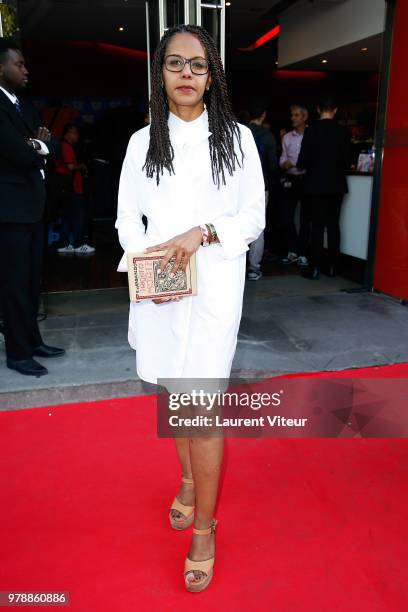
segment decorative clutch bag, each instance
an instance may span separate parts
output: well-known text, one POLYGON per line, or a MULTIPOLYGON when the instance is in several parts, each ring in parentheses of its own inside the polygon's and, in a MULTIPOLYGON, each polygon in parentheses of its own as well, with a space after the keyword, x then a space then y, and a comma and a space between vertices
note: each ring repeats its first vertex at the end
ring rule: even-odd
POLYGON ((187 296, 197 295, 196 263, 195 254, 191 256, 185 271, 177 271, 174 277, 169 277, 175 260, 174 257, 168 262, 164 271, 160 273, 160 265, 166 252, 167 251, 155 251, 147 254, 143 253, 127 253, 128 267, 128 275, 130 300, 135 302, 154 299, 162 297, 187 296))

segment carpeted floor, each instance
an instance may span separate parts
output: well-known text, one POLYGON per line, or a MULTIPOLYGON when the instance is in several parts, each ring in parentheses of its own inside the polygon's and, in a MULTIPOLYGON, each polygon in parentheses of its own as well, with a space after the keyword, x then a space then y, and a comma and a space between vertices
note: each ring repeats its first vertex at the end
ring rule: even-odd
MULTIPOLYGON (((173 440, 157 439, 154 397, 142 397, 2 412, 0 416, 1 515, 0 590, 69 591, 71 612, 102 612, 215 610, 297 612, 405 612, 408 608, 408 444, 406 439, 227 439, 219 507, 215 575, 208 591, 198 595, 185 593, 182 576, 183 563, 191 533, 171 531, 166 514, 180 482, 173 440)), ((407 376, 408 365, 352 372, 357 376, 407 376)))

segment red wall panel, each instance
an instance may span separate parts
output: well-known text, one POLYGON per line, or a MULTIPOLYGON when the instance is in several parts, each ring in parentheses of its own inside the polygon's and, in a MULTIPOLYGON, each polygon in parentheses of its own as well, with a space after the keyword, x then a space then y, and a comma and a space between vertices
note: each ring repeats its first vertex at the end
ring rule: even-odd
POLYGON ((396 297, 408 299, 408 109, 408 85, 406 79, 406 67, 408 63, 408 2, 404 0, 397 0, 390 71, 389 92, 386 122, 386 132, 380 195, 380 200, 374 270, 374 287, 378 290, 396 297))

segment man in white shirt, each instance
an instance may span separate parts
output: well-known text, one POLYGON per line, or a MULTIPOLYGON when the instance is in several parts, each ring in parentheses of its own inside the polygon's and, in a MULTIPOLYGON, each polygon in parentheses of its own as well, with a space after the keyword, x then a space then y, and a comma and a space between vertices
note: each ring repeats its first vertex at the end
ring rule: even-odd
POLYGON ((302 267, 308 265, 306 254, 310 232, 310 221, 306 203, 303 198, 303 182, 305 171, 297 168, 297 160, 300 152, 308 118, 308 111, 303 105, 292 105, 291 110, 291 118, 293 130, 285 134, 282 141, 282 152, 279 163, 280 167, 286 173, 282 179, 282 194, 280 210, 280 225, 282 229, 287 255, 282 261, 285 265, 297 262, 302 267), (298 237, 293 219, 299 202, 301 207, 300 212, 300 229, 298 237))
POLYGON ((48 130, 40 125, 35 111, 32 106, 20 100, 18 96, 28 83, 28 73, 21 51, 13 41, 2 38, 0 42, 0 296, 4 330, 7 366, 19 373, 38 377, 47 374, 48 370, 35 360, 33 356, 47 358, 63 355, 65 350, 45 345, 38 327, 37 319, 42 265, 43 239, 43 216, 46 197, 44 175, 45 159, 54 145, 48 130))

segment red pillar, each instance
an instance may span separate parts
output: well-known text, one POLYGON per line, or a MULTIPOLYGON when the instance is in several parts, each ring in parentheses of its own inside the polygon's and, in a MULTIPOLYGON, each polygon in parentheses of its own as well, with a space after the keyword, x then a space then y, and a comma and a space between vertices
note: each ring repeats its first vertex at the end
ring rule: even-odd
POLYGON ((374 288, 382 292, 400 298, 408 299, 408 84, 406 78, 406 72, 408 64, 408 2, 404 0, 397 0, 395 10, 394 32, 392 44, 384 152, 380 196, 374 267, 374 288))

